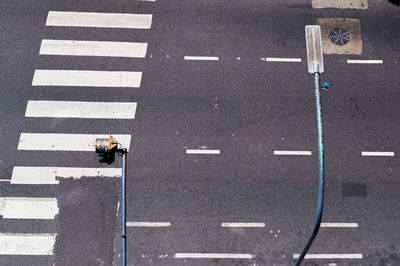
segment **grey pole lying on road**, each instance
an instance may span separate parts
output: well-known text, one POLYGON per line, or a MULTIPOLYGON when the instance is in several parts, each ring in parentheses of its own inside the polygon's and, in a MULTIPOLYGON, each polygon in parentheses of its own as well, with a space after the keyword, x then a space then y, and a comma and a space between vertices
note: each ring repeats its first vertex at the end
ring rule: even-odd
POLYGON ((298 258, 295 264, 296 266, 300 265, 312 244, 319 230, 322 218, 324 197, 324 156, 323 133, 322 118, 320 96, 319 78, 320 74, 324 72, 322 49, 320 26, 316 25, 308 25, 305 27, 306 35, 307 55, 308 63, 308 70, 310 74, 314 74, 315 95, 317 116, 318 140, 319 175, 318 200, 317 212, 314 224, 313 230, 306 244, 298 258))
POLYGON ((118 148, 118 145, 122 146, 111 134, 109 138, 100 138, 96 139, 95 147, 95 151, 99 154, 99 162, 105 162, 110 164, 114 161, 115 157, 115 153, 122 154, 122 163, 121 202, 121 217, 122 227, 121 231, 122 245, 121 257, 122 265, 126 266, 126 182, 127 160, 127 149, 122 147, 118 148))
POLYGON ((127 158, 127 149, 123 147, 122 152, 122 178, 121 197, 122 221, 122 229, 121 233, 122 243, 122 266, 126 266, 126 203, 126 178, 127 158))

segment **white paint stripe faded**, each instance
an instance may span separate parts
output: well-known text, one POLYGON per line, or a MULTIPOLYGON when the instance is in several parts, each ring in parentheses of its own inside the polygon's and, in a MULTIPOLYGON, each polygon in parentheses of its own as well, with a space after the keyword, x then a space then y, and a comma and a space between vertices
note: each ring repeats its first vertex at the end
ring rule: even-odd
POLYGON ((383 60, 347 60, 347 63, 350 64, 383 64, 383 60))
POLYGON ((266 60, 268 62, 301 62, 301 58, 279 58, 267 57, 266 60))
POLYGON ((4 219, 53 219, 58 212, 57 199, 55 198, 40 198, 18 197, 7 197, 3 198, 0 198, 3 202, 4 208, 1 212, 4 219))
MULTIPOLYGON (((306 254, 305 259, 362 259, 364 255, 360 254, 306 254)), ((296 259, 299 257, 299 254, 293 254, 293 258, 296 259)))
POLYGON ((126 226, 131 227, 167 227, 171 226, 171 223, 169 222, 128 222, 127 221, 126 226))
MULTIPOLYGON (((111 135, 99 134, 67 134, 45 133, 21 133, 21 134, 18 146, 18 150, 27 150, 60 151, 95 151, 95 144, 96 138, 107 138, 111 135)), ((131 139, 131 135, 110 134, 114 137, 122 144, 122 147, 129 149, 131 139)))
POLYGON ((312 155, 311 151, 290 151, 278 150, 274 150, 274 155, 312 155))
POLYGON ((248 228, 257 227, 261 227, 259 228, 265 227, 265 223, 244 223, 242 222, 240 223, 225 222, 220 224, 222 225, 220 226, 225 227, 244 227, 248 228))
POLYGON ((186 149, 186 154, 218 154, 216 155, 220 154, 220 150, 214 150, 198 149, 186 149))
POLYGON ((198 258, 217 259, 252 259, 254 255, 250 254, 241 254, 221 253, 175 253, 174 256, 174 258, 198 258))
POLYGON ((122 173, 121 168, 85 168, 63 167, 37 167, 15 166, 13 169, 11 180, 11 184, 58 184, 59 182, 56 178, 70 178, 79 179, 82 177, 121 177, 122 173))
POLYGON ((49 11, 46 23, 46 26, 57 26, 80 27, 91 27, 114 28, 144 29, 150 29, 152 21, 152 14, 137 14, 115 13, 104 13, 82 12, 71 12, 49 11))
POLYGON ((53 249, 55 242, 56 238, 56 234, 20 234, 0 233, 0 255, 53 255, 53 249))
POLYGON ((395 156, 394 152, 385 152, 369 151, 362 151, 361 154, 363 156, 391 156, 391 157, 395 156))
POLYGON ((68 101, 33 101, 29 100, 27 106, 25 116, 28 117, 49 117, 72 118, 87 118, 110 119, 134 119, 136 111, 137 103, 135 102, 90 102, 68 101))
POLYGON ((125 42, 92 41, 64 40, 54 40, 44 39, 42 41, 39 54, 44 55, 59 55, 82 56, 93 56, 116 57, 124 57, 141 58, 145 58, 148 44, 147 43, 125 42))
POLYGON ((132 87, 136 88, 140 87, 142 72, 118 71, 103 71, 81 70, 35 70, 32 85, 35 86, 78 86, 101 87, 132 87))
POLYGON ((358 223, 321 223, 320 227, 331 228, 329 227, 336 228, 356 228, 358 227, 358 223))
POLYGON ((219 59, 219 57, 202 56, 184 56, 184 60, 192 60, 209 61, 218 61, 219 59))

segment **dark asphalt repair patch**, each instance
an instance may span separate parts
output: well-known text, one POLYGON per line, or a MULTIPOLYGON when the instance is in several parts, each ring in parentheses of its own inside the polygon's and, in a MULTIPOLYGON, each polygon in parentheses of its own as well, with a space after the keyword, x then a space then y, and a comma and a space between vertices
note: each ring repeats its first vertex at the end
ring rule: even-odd
POLYGON ((367 197, 367 187, 365 184, 357 183, 342 183, 343 198, 344 197, 367 197))
POLYGON ((112 265, 114 252, 113 241, 115 236, 117 207, 120 193, 120 182, 118 178, 97 178, 67 179, 60 179, 56 196, 58 200, 59 212, 57 219, 57 226, 58 232, 55 245, 55 265, 112 265))

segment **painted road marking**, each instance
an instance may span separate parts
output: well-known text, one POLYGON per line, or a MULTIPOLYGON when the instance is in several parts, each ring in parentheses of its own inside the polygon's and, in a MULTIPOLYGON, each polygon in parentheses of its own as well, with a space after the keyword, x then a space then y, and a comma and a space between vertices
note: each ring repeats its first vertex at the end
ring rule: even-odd
POLYGON ((274 155, 312 155, 311 151, 290 151, 278 150, 274 150, 274 155))
POLYGON ((252 259, 254 255, 250 254, 240 254, 220 253, 175 253, 174 256, 174 258, 200 258, 219 259, 252 259))
POLYGON ((202 56, 184 56, 184 60, 197 60, 214 61, 218 61, 219 59, 219 57, 202 56))
POLYGON ((186 149, 186 154, 220 154, 220 150, 214 150, 198 149, 186 149))
POLYGON ((13 169, 11 180, 11 184, 58 184, 59 182, 56 178, 70 178, 79 179, 82 177, 121 177, 122 173, 122 168, 85 168, 63 167, 37 167, 15 166, 13 169))
POLYGON ((53 249, 55 242, 56 238, 56 234, 14 234, 0 233, 0 255, 53 255, 53 249))
POLYGON ((358 223, 321 223, 320 227, 324 227, 329 228, 327 227, 342 228, 354 228, 358 227, 358 223))
POLYGON ((391 157, 395 156, 394 152, 381 152, 373 151, 375 152, 371 151, 362 151, 361 154, 363 156, 393 156, 391 157))
POLYGON ((131 227, 167 227, 171 226, 171 223, 169 222, 128 222, 127 221, 126 226, 131 227))
POLYGON ((383 60, 347 60, 347 63, 350 64, 383 64, 383 60))
POLYGON ((264 61, 271 62, 301 62, 301 58, 278 58, 268 57, 264 59, 266 60, 264 61))
MULTIPOLYGON (((364 255, 360 254, 306 254, 305 259, 362 259, 364 255)), ((299 254, 293 254, 293 258, 296 259, 299 257, 299 254)))
MULTIPOLYGON (((18 146, 18 150, 38 150, 49 151, 88 151, 95 152, 95 144, 96 138, 109 138, 110 134, 106 135, 104 134, 67 134, 45 133, 21 133, 21 134, 18 146)), ((131 135, 126 134, 122 135, 118 134, 111 134, 114 137, 122 144, 122 147, 129 149, 131 139, 131 135)))
POLYGON ((35 70, 32 85, 35 86, 74 86, 107 87, 133 87, 137 88, 140 87, 142 72, 118 71, 103 71, 81 70, 35 70))
POLYGON ((52 40, 44 39, 42 41, 39 54, 44 55, 59 55, 82 56, 95 56, 118 57, 122 57, 145 58, 148 44, 146 43, 124 42, 93 41, 62 40, 52 40))
POLYGON ((46 26, 57 26, 80 27, 92 27, 115 28, 145 29, 150 29, 152 21, 152 14, 136 14, 114 13, 103 13, 81 12, 69 12, 49 11, 46 23, 46 26))
POLYGON ((134 119, 136 111, 137 103, 133 102, 90 102, 68 101, 33 101, 29 100, 27 106, 25 116, 28 117, 51 117, 74 118, 88 118, 111 119, 134 119))
POLYGON ((321 9, 322 8, 329 8, 348 9, 368 9, 368 4, 367 0, 312 0, 312 7, 315 8, 321 9))
POLYGON ((250 227, 248 228, 255 227, 265 227, 265 223, 236 223, 224 222, 226 223, 221 223, 221 226, 224 227, 250 227))
POLYGON ((0 198, 2 209, 0 209, 0 213, 4 219, 53 219, 58 213, 57 198, 39 198, 17 197, 4 197, 0 198))

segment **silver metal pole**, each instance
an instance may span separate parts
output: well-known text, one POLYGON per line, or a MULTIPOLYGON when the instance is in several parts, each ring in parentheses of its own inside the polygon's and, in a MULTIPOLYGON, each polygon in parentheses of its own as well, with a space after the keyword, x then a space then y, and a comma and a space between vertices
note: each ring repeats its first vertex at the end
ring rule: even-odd
POLYGON ((312 233, 309 238, 305 246, 295 264, 296 266, 300 265, 309 249, 319 230, 322 218, 324 197, 324 178, 325 174, 324 163, 324 155, 323 134, 322 117, 320 97, 319 78, 319 74, 317 71, 314 75, 315 90, 315 94, 317 117, 318 136, 318 140, 319 156, 318 154, 319 162, 319 178, 318 197, 318 201, 317 212, 312 233))
POLYGON ((127 149, 124 148, 122 152, 122 186, 121 191, 122 189, 121 195, 121 199, 122 219, 122 229, 121 233, 122 243, 122 266, 126 266, 126 185, 126 178, 127 158, 127 149))

